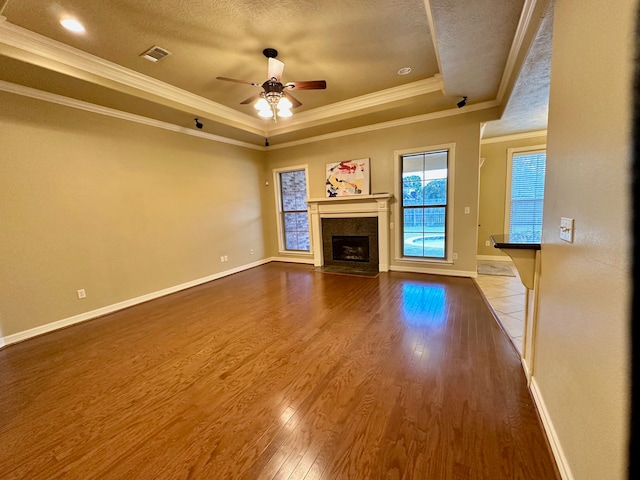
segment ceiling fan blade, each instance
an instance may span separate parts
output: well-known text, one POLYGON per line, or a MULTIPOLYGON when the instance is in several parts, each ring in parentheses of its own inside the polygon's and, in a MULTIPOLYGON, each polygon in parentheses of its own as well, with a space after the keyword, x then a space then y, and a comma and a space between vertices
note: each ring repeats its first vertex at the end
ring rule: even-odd
POLYGON ((251 85, 254 86, 260 86, 260 84, 255 83, 242 80, 235 79, 226 77, 216 77, 217 80, 221 80, 226 81, 238 83, 251 85))
POLYGON ((322 89, 326 89, 326 80, 315 80, 313 81, 307 81, 289 82, 284 86, 299 90, 322 89))
POLYGON ((281 79, 284 67, 284 63, 274 58, 268 58, 268 78, 270 79, 275 77, 277 81, 280 81, 281 79))
POLYGON ((295 108, 301 106, 302 104, 299 100, 294 97, 289 93, 287 91, 283 91, 283 95, 292 103, 292 107, 290 108, 295 108))
POLYGON ((241 104, 248 104, 253 102, 260 98, 261 94, 262 93, 258 93, 248 98, 241 102, 241 104))

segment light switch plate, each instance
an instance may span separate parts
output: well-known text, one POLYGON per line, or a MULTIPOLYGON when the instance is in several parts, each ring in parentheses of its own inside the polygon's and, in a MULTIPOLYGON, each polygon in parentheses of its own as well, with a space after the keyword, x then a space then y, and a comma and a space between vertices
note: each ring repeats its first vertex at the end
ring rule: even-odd
POLYGON ((568 242, 573 244, 574 232, 574 219, 571 218, 561 217, 560 230, 560 239, 568 242))

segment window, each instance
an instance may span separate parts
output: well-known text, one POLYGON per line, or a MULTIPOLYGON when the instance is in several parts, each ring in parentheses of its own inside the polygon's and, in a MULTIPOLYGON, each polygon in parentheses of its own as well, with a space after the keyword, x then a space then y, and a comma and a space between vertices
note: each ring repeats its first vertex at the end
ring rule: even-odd
POLYGON ((449 184, 448 180, 450 167, 449 162, 449 149, 413 153, 406 153, 399 156, 400 185, 402 193, 400 204, 400 218, 402 222, 401 235, 401 256, 432 259, 447 259, 448 212, 449 184))
POLYGON ((306 167, 295 167, 288 169, 280 169, 274 170, 275 183, 277 187, 278 225, 280 236, 280 250, 289 251, 310 252, 309 224, 306 201, 307 195, 307 174, 306 167))
POLYGON ((510 171, 510 184, 507 189, 507 225, 505 230, 509 233, 512 241, 521 241, 540 242, 542 231, 544 187, 546 160, 546 150, 528 148, 526 152, 521 149, 509 149, 510 171))

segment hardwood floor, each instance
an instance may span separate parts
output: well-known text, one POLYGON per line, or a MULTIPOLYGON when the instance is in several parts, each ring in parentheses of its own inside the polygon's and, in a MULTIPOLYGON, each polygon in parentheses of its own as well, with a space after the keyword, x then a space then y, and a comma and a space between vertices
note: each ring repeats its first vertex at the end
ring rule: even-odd
POLYGON ((5 479, 352 479, 559 479, 514 348, 493 318, 471 279, 385 272, 374 279, 314 272, 310 266, 272 263, 0 350, 0 478, 5 479))

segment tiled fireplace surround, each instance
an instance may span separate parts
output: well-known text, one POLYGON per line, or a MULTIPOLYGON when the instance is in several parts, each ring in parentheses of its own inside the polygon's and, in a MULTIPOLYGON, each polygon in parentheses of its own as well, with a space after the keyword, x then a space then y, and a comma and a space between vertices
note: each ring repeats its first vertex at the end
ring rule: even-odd
MULTIPOLYGON (((319 267, 327 264, 326 259, 331 257, 328 251, 325 255, 323 251, 330 247, 330 240, 323 242, 323 224, 322 219, 354 219, 370 217, 377 218, 377 245, 374 249, 370 244, 370 254, 375 255, 376 248, 378 255, 378 271, 383 272, 389 271, 389 202, 392 196, 391 194, 374 194, 358 196, 325 198, 312 198, 307 200, 311 218, 311 227, 312 243, 314 251, 314 266, 319 267)), ((370 222, 348 221, 344 225, 348 228, 340 235, 358 235, 365 234, 368 229, 372 228, 370 222)))

